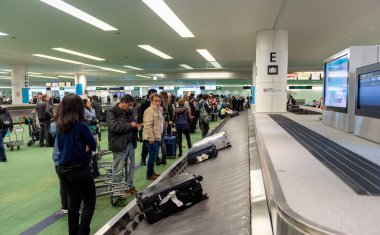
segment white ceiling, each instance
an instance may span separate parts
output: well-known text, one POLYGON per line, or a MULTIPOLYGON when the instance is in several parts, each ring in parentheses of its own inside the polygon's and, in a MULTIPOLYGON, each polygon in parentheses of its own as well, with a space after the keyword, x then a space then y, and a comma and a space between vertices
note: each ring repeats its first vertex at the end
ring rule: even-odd
POLYGON ((27 64, 30 72, 41 72, 45 75, 72 75, 77 72, 85 73, 90 81, 111 82, 141 80, 150 85, 152 81, 134 76, 136 71, 123 68, 123 64, 145 68, 138 74, 164 74, 164 78, 155 83, 180 82, 188 71, 178 64, 188 64, 198 71, 208 71, 213 67, 195 51, 200 48, 206 48, 224 68, 218 71, 233 72, 235 78, 231 82, 246 84, 252 77, 252 64, 255 59, 256 32, 265 29, 285 29, 289 31, 289 70, 321 69, 323 59, 351 45, 380 44, 380 0, 193 0, 164 0, 168 5, 192 32, 196 38, 183 39, 140 0, 65 0, 70 4, 96 17, 117 28, 116 32, 106 32, 73 17, 37 0, 0 0, 0 31, 11 35, 0 38, 0 67, 9 68, 14 64, 27 64), (111 72, 90 72, 82 71, 90 68, 34 57, 34 52, 128 71, 127 75, 111 72), (90 60, 49 49, 52 47, 61 47, 104 58, 106 62, 94 62, 90 60), (138 44, 149 44, 173 57, 173 60, 164 60, 137 47, 138 44))

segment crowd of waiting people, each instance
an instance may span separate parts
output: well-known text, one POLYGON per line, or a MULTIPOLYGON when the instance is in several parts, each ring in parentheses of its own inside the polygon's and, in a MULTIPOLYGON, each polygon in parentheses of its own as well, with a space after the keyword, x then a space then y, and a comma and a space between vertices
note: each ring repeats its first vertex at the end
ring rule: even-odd
MULTIPOLYGON (((178 98, 162 90, 159 94, 156 89, 150 89, 147 96, 139 98, 127 94, 120 98, 114 97, 115 103, 109 110, 103 111, 97 95, 86 99, 74 94, 66 94, 53 111, 53 100, 50 95, 39 93, 33 102, 36 104, 34 113, 39 125, 39 147, 53 147, 53 159, 60 184, 61 208, 62 212, 68 213, 69 234, 90 234, 90 223, 95 209, 96 197, 94 178, 99 175, 95 154, 100 134, 91 127, 99 122, 105 122, 108 130, 108 145, 113 154, 112 175, 112 183, 117 184, 124 182, 128 185, 127 190, 128 195, 137 193, 134 183, 134 175, 136 168, 136 162, 135 151, 138 141, 142 142, 141 148, 141 165, 146 165, 146 180, 155 180, 160 174, 153 169, 155 165, 166 164, 166 150, 164 139, 165 135, 172 135, 175 128, 178 140, 178 157, 182 156, 182 136, 185 136, 188 149, 192 146, 190 134, 199 126, 203 137, 208 133, 211 116, 224 118, 228 112, 243 110, 244 104, 251 102, 249 97, 246 103, 243 97, 226 99, 222 97, 210 95, 191 95, 178 98), (83 206, 80 214, 81 202, 83 206)), ((1 129, 3 123, 1 115, 5 112, 10 117, 8 110, 0 108, 0 131, 12 129, 13 125, 11 117, 5 128, 1 129)), ((4 145, 0 152, 1 161, 6 161, 4 145)), ((3 138, 5 133, 0 132, 3 138)))

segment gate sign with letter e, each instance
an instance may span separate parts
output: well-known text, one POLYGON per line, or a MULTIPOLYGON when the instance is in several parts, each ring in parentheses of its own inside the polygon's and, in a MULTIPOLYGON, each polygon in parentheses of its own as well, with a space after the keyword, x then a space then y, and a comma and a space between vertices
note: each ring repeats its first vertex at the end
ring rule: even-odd
MULTIPOLYGON (((268 65, 268 70, 267 74, 270 75, 278 75, 278 65, 268 65)), ((277 61, 277 56, 276 58, 277 53, 275 52, 270 52, 269 58, 269 62, 272 63, 276 63, 277 61)))

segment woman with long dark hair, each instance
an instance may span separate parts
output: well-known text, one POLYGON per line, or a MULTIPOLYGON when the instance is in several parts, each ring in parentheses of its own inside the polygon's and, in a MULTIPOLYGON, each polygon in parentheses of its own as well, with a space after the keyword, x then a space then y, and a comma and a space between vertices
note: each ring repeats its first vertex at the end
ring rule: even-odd
POLYGON ((73 94, 65 95, 62 101, 61 113, 57 121, 57 135, 56 140, 58 144, 58 149, 60 153, 58 157, 59 173, 61 179, 68 189, 69 198, 68 219, 69 235, 79 234, 89 234, 91 220, 95 209, 96 199, 95 185, 93 177, 90 170, 91 154, 96 148, 96 143, 90 130, 85 122, 84 113, 84 106, 81 98, 77 95, 73 94), (79 221, 79 213, 80 205, 83 200, 83 209, 80 224, 79 221))

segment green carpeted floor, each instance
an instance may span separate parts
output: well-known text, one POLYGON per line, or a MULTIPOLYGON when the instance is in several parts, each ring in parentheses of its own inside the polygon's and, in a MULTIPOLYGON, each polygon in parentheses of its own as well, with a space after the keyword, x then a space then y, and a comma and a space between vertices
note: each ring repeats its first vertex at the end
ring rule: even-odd
MULTIPOLYGON (((6 153, 8 159, 7 163, 0 163, 0 234, 19 234, 56 212, 60 209, 59 186, 58 180, 51 157, 52 153, 52 148, 41 148, 37 143, 30 147, 26 145, 29 139, 28 130, 26 125, 24 135, 24 139, 25 145, 22 145, 20 150, 11 151, 7 148, 6 153)), ((122 207, 113 207, 110 203, 110 195, 104 195, 97 198, 96 210, 91 225, 91 232, 94 233, 106 223, 110 219, 122 209, 122 207)), ((38 234, 48 235, 59 234, 67 234, 67 214, 38 234)), ((146 180, 146 167, 142 166, 135 172, 135 185, 138 190, 146 187, 152 182, 146 180)), ((178 159, 168 159, 167 165, 155 166, 155 171, 162 174, 165 170, 178 159)), ((107 136, 107 131, 102 132, 103 138, 101 145, 101 149, 108 149, 107 136)), ((191 135, 192 143, 202 138, 198 128, 196 133, 191 135)), ((140 162, 140 158, 141 144, 136 148, 136 162, 140 162)), ((108 155, 103 157, 101 161, 112 161, 112 155, 108 155)), ((210 122, 210 130, 216 126, 219 122, 210 122)), ((183 152, 185 153, 189 150, 184 147, 183 152)), ((182 145, 187 146, 184 138, 182 145)), ((133 199, 131 196, 128 201, 133 199)))

